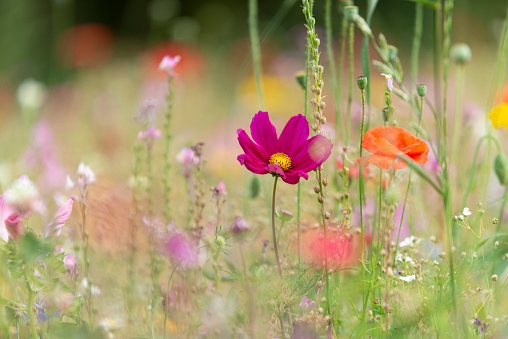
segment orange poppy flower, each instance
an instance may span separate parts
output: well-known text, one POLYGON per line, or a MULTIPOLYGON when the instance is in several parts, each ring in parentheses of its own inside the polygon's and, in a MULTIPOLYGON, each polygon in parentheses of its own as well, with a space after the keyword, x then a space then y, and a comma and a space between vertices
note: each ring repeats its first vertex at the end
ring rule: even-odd
POLYGON ((369 163, 379 168, 396 170, 407 167, 407 163, 400 159, 398 155, 403 154, 420 164, 426 164, 429 150, 428 145, 422 140, 403 128, 391 126, 392 127, 379 126, 371 129, 366 132, 362 143, 362 147, 373 154, 357 159, 360 166, 367 166, 369 163))

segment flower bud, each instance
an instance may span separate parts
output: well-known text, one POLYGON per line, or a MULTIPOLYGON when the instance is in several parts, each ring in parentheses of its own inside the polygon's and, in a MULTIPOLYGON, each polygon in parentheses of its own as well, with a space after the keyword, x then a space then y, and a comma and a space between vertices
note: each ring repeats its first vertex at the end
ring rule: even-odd
POLYGON ((503 153, 499 153, 496 157, 494 161, 494 169, 495 173, 499 180, 500 184, 506 186, 508 182, 508 177, 507 173, 508 169, 508 161, 504 154, 503 153))
POLYGON ((363 91, 366 89, 368 81, 367 82, 367 77, 363 76, 359 76, 358 78, 357 76, 357 84, 360 90, 363 91))
POLYGON ((382 109, 382 114, 383 120, 385 123, 389 123, 392 119, 393 115, 392 109, 390 107, 386 107, 382 109))
POLYGON ((427 87, 426 85, 420 84, 421 85, 417 85, 417 92, 420 97, 424 97, 426 95, 427 87))
POLYGON ((295 74, 295 78, 297 82, 302 88, 304 91, 306 87, 306 72, 304 71, 300 71, 295 74))
POLYGON ((236 217, 234 220, 230 230, 233 235, 238 236, 246 233, 251 229, 251 225, 246 220, 241 217, 236 217))
POLYGON ((470 47, 466 44, 465 43, 461 43, 453 46, 451 50, 451 54, 453 59, 455 63, 460 64, 462 64, 466 63, 470 61, 472 55, 470 47))
POLYGON ((350 23, 354 22, 355 17, 358 15, 359 11, 357 6, 345 6, 344 9, 344 18, 350 23))
POLYGON ((494 273, 491 277, 492 282, 493 281, 497 281, 498 280, 498 276, 495 274, 494 273))
POLYGON ((388 45, 388 52, 389 60, 393 62, 397 57, 398 55, 398 50, 395 46, 391 45, 388 45))

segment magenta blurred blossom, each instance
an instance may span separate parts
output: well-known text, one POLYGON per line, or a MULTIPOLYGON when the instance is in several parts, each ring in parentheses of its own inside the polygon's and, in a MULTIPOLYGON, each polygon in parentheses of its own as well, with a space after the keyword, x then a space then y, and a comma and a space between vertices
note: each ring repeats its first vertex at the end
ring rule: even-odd
POLYGON ((165 55, 159 65, 159 70, 163 70, 167 72, 168 76, 173 76, 173 72, 176 65, 180 62, 181 58, 181 56, 179 55, 172 57, 168 55, 165 55))
POLYGON ((308 179, 308 173, 321 165, 331 155, 332 144, 329 139, 321 135, 312 136, 309 140, 309 125, 307 119, 300 114, 291 118, 285 126, 279 138, 275 128, 270 121, 267 112, 259 111, 252 120, 250 127, 252 140, 242 128, 237 130, 239 144, 245 153, 238 156, 237 160, 250 171, 256 174, 266 174, 270 173, 279 175, 287 184, 297 184, 301 178, 308 179))
POLYGON ((304 310, 310 307, 316 307, 317 305, 313 300, 305 296, 302 299, 300 305, 299 303, 300 308, 301 306, 304 310))
POLYGON ((234 220, 230 230, 233 235, 240 235, 247 232, 251 229, 251 227, 250 223, 243 218, 241 217, 236 217, 234 220))
POLYGON ((177 162, 181 163, 185 165, 187 164, 192 165, 197 165, 199 162, 199 160, 195 153, 193 149, 188 147, 185 147, 181 149, 176 158, 177 162))
POLYGON ((56 213, 52 219, 48 224, 45 229, 45 237, 57 237, 60 235, 62 227, 63 227, 69 218, 71 214, 74 202, 74 199, 68 199, 66 203, 62 206, 60 208, 56 213))
POLYGON ((165 254, 167 254, 174 262, 176 264, 180 263, 181 266, 186 267, 194 267, 198 265, 198 253, 196 247, 193 243, 185 234, 175 231, 169 236, 167 241, 164 246, 165 254))

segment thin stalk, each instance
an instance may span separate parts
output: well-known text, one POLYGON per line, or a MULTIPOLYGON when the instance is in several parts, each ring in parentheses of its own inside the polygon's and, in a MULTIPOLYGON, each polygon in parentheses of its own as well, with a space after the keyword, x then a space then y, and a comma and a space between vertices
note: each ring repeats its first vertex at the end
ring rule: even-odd
MULTIPOLYGON (((343 117, 341 113, 341 105, 340 107, 341 100, 341 96, 342 90, 341 92, 340 87, 342 76, 342 72, 346 47, 346 35, 348 27, 347 21, 343 17, 342 22, 340 40, 340 44, 339 57, 337 69, 337 86, 338 90, 337 95, 337 101, 338 103, 336 111, 335 122, 335 130, 337 131, 341 125, 344 130, 343 117)), ((341 137, 344 139, 345 134, 343 129, 341 137)))
POLYGON ((434 16, 434 63, 433 61, 434 69, 434 91, 435 100, 434 105, 435 109, 439 114, 441 111, 441 78, 442 42, 442 7, 439 0, 435 7, 434 16))
MULTIPOLYGON (((407 187, 405 195, 402 213, 398 231, 397 239, 394 254, 393 262, 392 266, 395 267, 398 248, 400 240, 400 235, 403 222, 405 214, 406 206, 409 193, 411 184, 412 170, 411 168, 410 170, 407 187)), ((422 117, 423 113, 423 97, 421 97, 420 108, 420 112, 419 116, 418 127, 416 131, 416 137, 418 137, 422 117)))
POLYGON ((415 20, 413 42, 412 46, 411 59, 411 88, 415 89, 417 84, 418 72, 419 58, 421 43, 423 27, 423 6, 421 2, 416 2, 415 13, 415 20))
POLYGON ((501 151, 500 146, 498 141, 493 136, 489 134, 482 137, 478 140, 475 150, 471 167, 469 171, 469 179, 467 188, 462 201, 462 205, 460 206, 467 206, 467 203, 469 195, 472 189, 473 184, 475 175, 477 173, 475 170, 476 163, 479 151, 479 149, 481 145, 484 140, 488 139, 494 142, 497 148, 499 154, 501 151))
MULTIPOLYGON (((362 298, 363 302, 362 313, 362 321, 365 326, 365 312, 366 304, 368 299, 368 295, 365 295, 365 274, 364 251, 365 253, 364 244, 364 236, 363 213, 363 168, 360 168, 359 173, 359 188, 360 210, 360 225, 361 233, 362 253, 362 298)), ((363 143, 364 132, 365 110, 365 89, 361 89, 362 105, 362 115, 361 126, 360 143, 359 147, 360 151, 360 158, 362 157, 363 149, 362 145, 363 143)))
POLYGON ((282 277, 282 271, 279 258, 278 246, 277 242, 275 226, 275 202, 276 190, 278 178, 278 176, 275 176, 273 189, 272 200, 272 212, 271 210, 272 231, 274 246, 275 253, 278 271, 280 277, 282 277))
POLYGON ((147 199, 148 210, 148 214, 150 218, 150 222, 152 222, 153 213, 153 198, 152 193, 153 177, 153 152, 151 146, 152 145, 147 144, 147 150, 146 162, 148 173, 148 180, 146 189, 147 199))
MULTIPOLYGON (((327 243, 327 225, 325 216, 324 203, 324 198, 321 201, 321 212, 323 229, 324 241, 325 246, 324 247, 325 270, 326 270, 325 274, 326 280, 326 287, 325 285, 326 291, 327 307, 328 315, 332 316, 331 311, 330 284, 328 256, 327 243)), ((323 187, 322 172, 322 166, 319 166, 318 171, 318 176, 320 192, 321 196, 324 197, 323 187)))
POLYGON ((351 115, 352 95, 353 87, 354 65, 354 32, 355 24, 350 22, 349 27, 349 85, 347 106, 347 110, 346 133, 346 137, 344 142, 347 147, 349 143, 351 124, 351 115))
POLYGON ((24 274, 25 282, 28 293, 27 312, 28 314, 32 339, 38 339, 37 329, 36 327, 37 321, 35 315, 33 311, 34 297, 35 297, 34 292, 30 284, 30 280, 29 280, 27 271, 29 266, 25 264, 24 274))
MULTIPOLYGON (((457 160, 460 138, 461 134, 462 114, 462 105, 464 85, 464 78, 465 70, 464 66, 461 62, 457 67, 456 86, 455 108, 454 117, 454 121, 451 154, 451 163, 456 165, 457 160)), ((454 176, 457 177, 458 173, 454 176)))
POLYGON ((163 331, 164 337, 166 334, 166 330, 167 312, 169 304, 169 289, 171 280, 174 273, 177 267, 178 267, 181 262, 181 261, 177 263, 173 269, 170 274, 166 288, 166 298, 164 314, 164 333, 163 331))
POLYGON ((259 109, 263 109, 263 103, 261 83, 260 74, 261 76, 261 67, 260 62, 261 58, 260 53, 260 48, 258 26, 258 0, 249 0, 249 32, 250 36, 252 53, 253 61, 254 74, 255 78, 259 109))
MULTIPOLYGON (((329 66, 330 73, 331 85, 333 91, 335 102, 336 117, 340 117, 340 103, 339 88, 337 74, 335 68, 335 59, 333 51, 333 40, 331 7, 331 0, 326 0, 325 5, 325 17, 326 39, 326 47, 329 66)), ((340 135, 344 137, 344 128, 342 119, 336 119, 336 126, 335 131, 340 130, 340 135)), ((338 136, 336 132, 336 137, 334 143, 337 144, 338 136)))
POLYGON ((173 111, 175 91, 174 84, 174 78, 172 75, 168 75, 168 88, 169 92, 166 99, 168 108, 166 113, 164 126, 165 142, 165 148, 163 156, 164 158, 163 185, 164 189, 165 215, 166 221, 169 222, 171 218, 170 199, 170 193, 171 189, 170 184, 170 175, 171 163, 169 155, 170 153, 170 144, 171 140, 170 125, 172 117, 173 111))
MULTIPOLYGON (((502 201, 499 212, 497 225, 496 230, 496 234, 498 234, 499 234, 501 227, 503 219, 504 214, 504 210, 508 200, 508 185, 505 185, 505 188, 502 201)), ((495 274, 496 272, 497 261, 495 259, 493 262, 491 274, 495 274)), ((496 235, 496 236, 494 240, 494 245, 498 240, 498 235, 496 235)))

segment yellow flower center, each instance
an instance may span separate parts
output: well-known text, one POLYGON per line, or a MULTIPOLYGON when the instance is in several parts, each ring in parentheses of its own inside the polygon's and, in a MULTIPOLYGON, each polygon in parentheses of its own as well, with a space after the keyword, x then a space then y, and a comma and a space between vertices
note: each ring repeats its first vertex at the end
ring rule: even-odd
POLYGON ((272 164, 276 164, 284 171, 289 170, 291 167, 291 160, 289 156, 283 153, 275 153, 270 157, 269 164, 274 165, 272 164))

